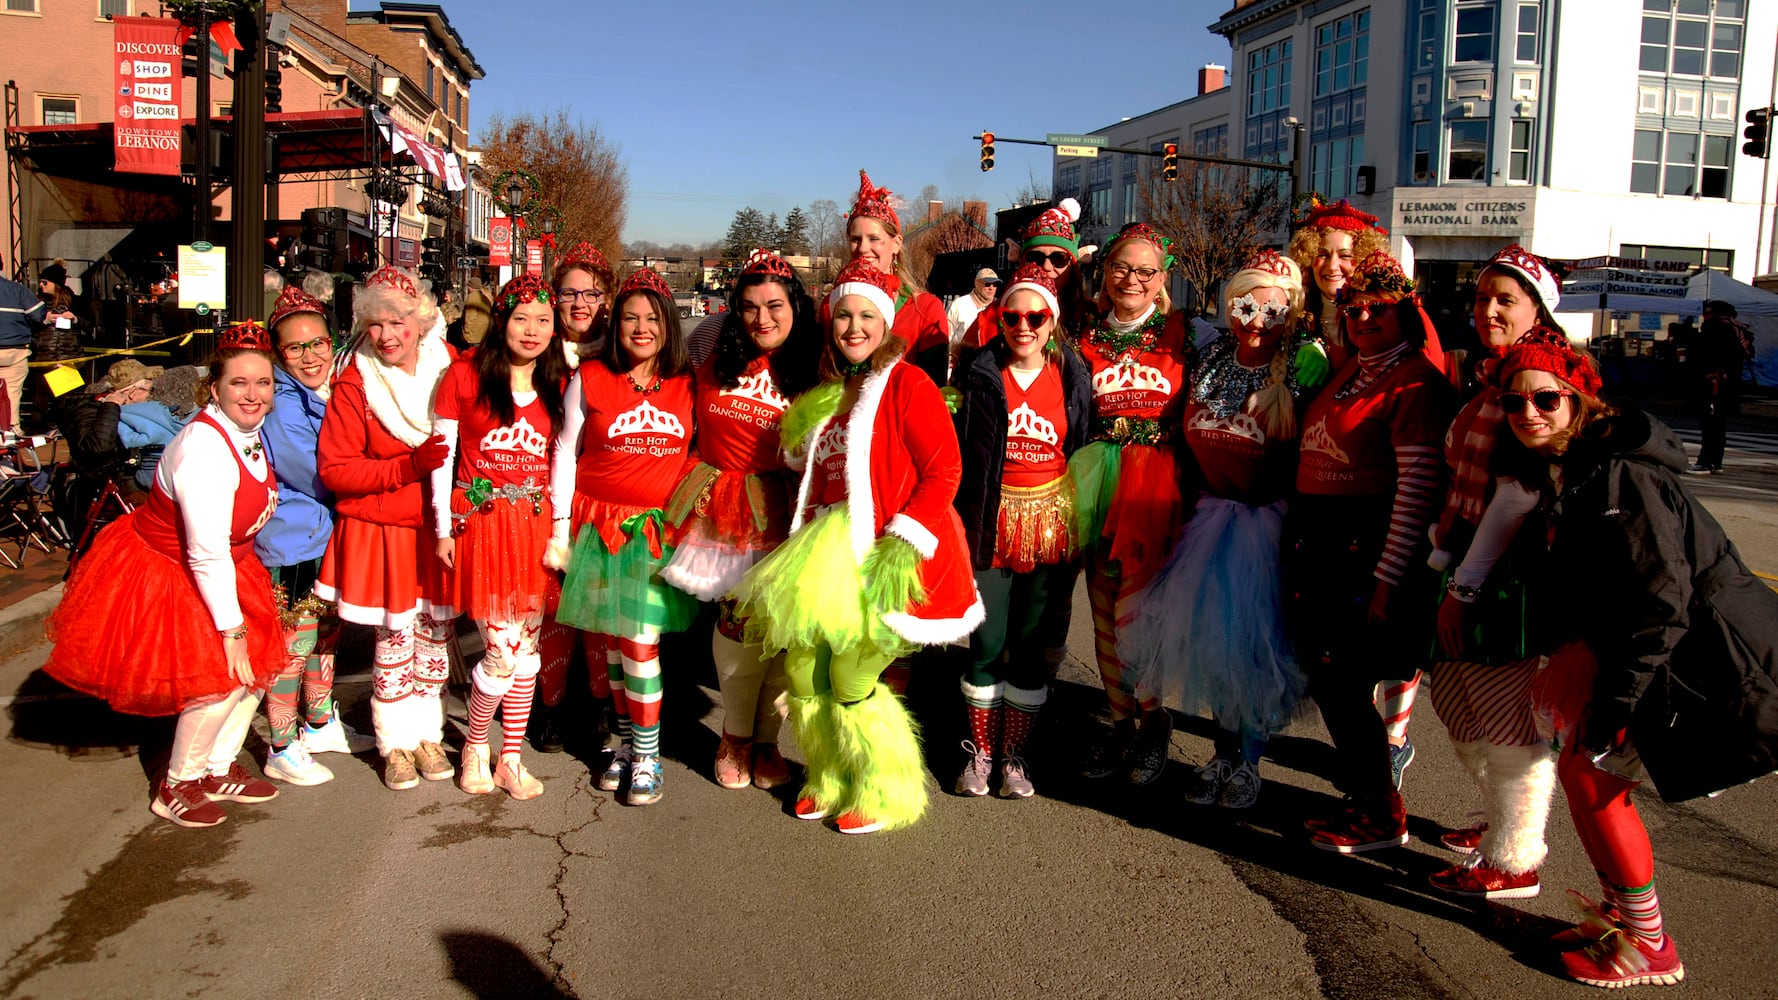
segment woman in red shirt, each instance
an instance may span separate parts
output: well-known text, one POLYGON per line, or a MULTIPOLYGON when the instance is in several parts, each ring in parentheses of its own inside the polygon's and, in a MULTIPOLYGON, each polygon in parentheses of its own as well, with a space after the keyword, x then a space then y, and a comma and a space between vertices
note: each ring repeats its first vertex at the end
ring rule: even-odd
POLYGON ((908 267, 904 253, 902 228, 891 202, 891 191, 875 187, 865 171, 860 170, 860 187, 848 218, 847 234, 852 260, 863 262, 886 277, 883 284, 893 299, 894 313, 891 318, 897 337, 907 344, 908 357, 939 384, 947 379, 950 341, 948 321, 942 301, 922 288, 908 267))
POLYGON ((1304 415, 1295 493, 1286 527, 1286 611, 1299 657, 1335 747, 1335 785, 1348 796, 1348 805, 1334 818, 1309 823, 1312 841, 1322 849, 1348 854, 1406 843, 1405 809, 1393 779, 1387 730, 1374 705, 1374 688, 1382 680, 1414 675, 1425 666, 1431 646, 1432 600, 1436 587, 1425 566, 1426 533, 1445 479, 1440 445, 1454 408, 1454 389, 1421 351, 1426 322, 1412 283, 1388 253, 1379 250, 1359 263, 1340 293, 1343 331, 1356 353, 1317 396, 1304 415))
POLYGON ((997 754, 1001 762, 1001 797, 1022 798, 1034 795, 1024 751, 1039 710, 1047 699, 1049 675, 1045 654, 1050 609, 1064 596, 1071 602, 1077 564, 1070 535, 1075 494, 1066 459, 1086 442, 1092 409, 1092 392, 1085 362, 1066 337, 1057 287, 1046 269, 1032 261, 1019 268, 994 311, 998 334, 984 349, 962 354, 957 379, 962 396, 955 420, 958 438, 968 455, 955 504, 965 528, 977 586, 988 612, 971 637, 971 664, 961 681, 971 739, 963 745, 969 757, 955 785, 958 795, 986 796, 997 754))
POLYGON ((628 778, 627 804, 644 805, 659 801, 664 787, 659 751, 661 682, 658 643, 662 633, 685 630, 696 615, 695 600, 659 579, 674 552, 662 510, 695 457, 691 449, 695 420, 693 379, 670 288, 657 273, 645 266, 627 279, 615 295, 603 357, 579 366, 567 392, 550 478, 554 522, 546 565, 566 571, 557 621, 601 635, 619 658, 608 667, 621 742, 597 783, 613 792, 628 778))
POLYGON ((669 522, 679 535, 676 552, 661 578, 703 601, 717 601, 720 609, 711 647, 725 711, 714 769, 716 782, 726 788, 775 787, 788 779, 788 770, 776 745, 783 718, 783 664, 747 639, 728 593, 752 565, 783 541, 790 521, 786 471, 779 446, 779 429, 787 402, 813 386, 821 336, 813 302, 790 264, 772 251, 754 250, 731 294, 729 309, 711 356, 696 374, 696 442, 700 463, 679 485, 667 507, 669 522))
POLYGON ((429 589, 427 613, 441 620, 467 613, 482 633, 487 651, 472 673, 468 736, 461 755, 460 786, 470 794, 486 794, 497 786, 518 800, 540 796, 543 787, 523 766, 520 753, 541 661, 538 643, 546 603, 554 587, 541 562, 552 522, 544 507, 549 473, 548 449, 561 418, 563 388, 569 369, 556 346, 549 289, 540 277, 527 274, 510 280, 495 298, 491 334, 471 356, 460 359, 447 371, 434 404, 433 432, 442 438, 452 455, 430 477, 431 510, 440 574, 429 589), (502 748, 491 776, 488 733, 496 707, 502 709, 502 748))
POLYGON ((1077 535, 1087 554, 1087 573, 1098 667, 1110 704, 1113 728, 1109 738, 1091 749, 1080 773, 1098 779, 1123 770, 1134 784, 1148 784, 1164 770, 1172 725, 1170 716, 1156 698, 1138 698, 1117 650, 1120 623, 1135 612, 1131 598, 1147 584, 1168 556, 1184 513, 1172 438, 1179 423, 1190 344, 1184 313, 1172 311, 1165 285, 1172 264, 1171 241, 1144 223, 1131 223, 1106 244, 1106 266, 1099 296, 1100 311, 1083 332, 1080 349, 1091 369, 1095 408, 1091 442, 1069 461, 1077 489, 1077 535))
POLYGON ((823 383, 806 394, 785 414, 782 436, 803 472, 788 540, 749 571, 734 591, 738 613, 768 653, 785 652, 791 720, 805 755, 807 780, 794 810, 799 819, 818 820, 836 811, 841 833, 863 834, 913 823, 926 808, 925 775, 912 717, 879 676, 897 654, 919 645, 951 643, 967 635, 983 620, 983 607, 970 576, 961 523, 952 505, 961 473, 957 440, 943 398, 930 378, 901 358, 905 347, 889 330, 894 304, 885 274, 856 259, 842 270, 828 299, 833 324, 819 360, 823 383))
POLYGON ((322 425, 318 445, 318 471, 324 485, 335 493, 337 521, 322 563, 315 592, 322 600, 338 602, 340 619, 377 628, 372 680, 372 718, 386 786, 397 791, 417 786, 419 779, 449 780, 455 773, 443 750, 443 690, 449 671, 450 619, 431 616, 421 607, 423 583, 436 572, 434 548, 426 524, 422 483, 449 455, 445 442, 431 428, 434 392, 453 359, 435 301, 406 270, 387 266, 372 273, 353 296, 355 349, 345 354, 322 425))

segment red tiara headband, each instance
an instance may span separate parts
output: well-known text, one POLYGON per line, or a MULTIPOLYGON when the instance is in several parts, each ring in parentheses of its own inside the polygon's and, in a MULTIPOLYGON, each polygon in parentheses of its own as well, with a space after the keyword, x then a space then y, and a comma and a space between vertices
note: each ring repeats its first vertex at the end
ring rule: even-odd
POLYGON ((366 289, 382 286, 391 288, 410 298, 417 298, 419 294, 418 286, 413 278, 403 270, 392 266, 386 266, 371 273, 365 280, 366 289))
POLYGON ((301 314, 312 314, 322 317, 325 322, 327 315, 327 307, 316 298, 305 292, 301 287, 294 285, 286 285, 276 300, 266 326, 273 331, 284 319, 301 314))
POLYGON ((1496 385, 1503 389, 1509 386, 1514 375, 1521 371, 1532 370, 1545 372, 1554 376, 1586 396, 1597 398, 1602 390, 1602 381, 1590 357, 1576 350, 1560 331, 1539 324, 1506 349, 1496 368, 1496 385))
POLYGON ((557 262, 557 270, 564 270, 568 268, 579 267, 602 273, 609 273, 611 269, 603 253, 590 242, 582 241, 573 245, 557 262))
POLYGON ((501 289, 497 299, 502 312, 511 312, 521 303, 540 302, 548 305, 551 301, 551 294, 549 286, 542 276, 526 272, 514 277, 501 289))
POLYGON ((249 320, 227 326, 218 338, 218 350, 228 350, 243 349, 271 353, 274 349, 272 336, 266 328, 255 321, 249 320))
POLYGON ((670 301, 674 298, 671 288, 660 275, 650 267, 644 266, 633 273, 622 283, 615 298, 620 298, 633 292, 643 290, 651 291, 670 301))
POLYGON ((1378 217, 1354 208, 1345 198, 1332 205, 1328 205, 1317 194, 1311 194, 1307 210, 1298 222, 1301 227, 1319 229, 1331 229, 1354 232, 1370 229, 1383 233, 1388 231, 1378 225, 1378 217))
POLYGON ((895 230, 900 231, 899 219, 891 203, 891 191, 874 186, 865 170, 860 169, 860 187, 848 218, 872 218, 885 222, 895 230))
POLYGON ((1349 302, 1355 295, 1365 294, 1386 302, 1397 302, 1414 294, 1416 286, 1414 281, 1406 276, 1399 262, 1385 250, 1378 249, 1363 259, 1351 274, 1337 296, 1339 302, 1349 302))
POLYGON ((783 257, 772 251, 761 248, 752 251, 747 258, 742 275, 760 274, 783 278, 796 278, 795 269, 783 257))
POLYGON ((1267 248, 1260 251, 1247 260, 1239 270, 1250 270, 1259 271, 1279 277, 1300 280, 1299 273, 1294 263, 1273 249, 1267 248))

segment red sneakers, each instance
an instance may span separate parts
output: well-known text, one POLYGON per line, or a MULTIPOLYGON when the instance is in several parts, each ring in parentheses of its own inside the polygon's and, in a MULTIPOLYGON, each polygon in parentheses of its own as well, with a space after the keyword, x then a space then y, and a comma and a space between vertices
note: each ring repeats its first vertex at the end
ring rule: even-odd
POLYGON ((177 781, 169 777, 162 780, 151 802, 150 810, 160 817, 186 828, 204 828, 216 826, 226 820, 226 814, 205 795, 201 780, 177 781))
POLYGON ((1573 949, 1596 941, 1621 928, 1618 908, 1607 900, 1597 904, 1578 891, 1570 889, 1568 893, 1579 917, 1576 924, 1552 935, 1551 942, 1562 950, 1573 949))
POLYGON ((841 833, 854 835, 874 833, 882 829, 884 825, 880 820, 872 819, 857 811, 851 811, 840 816, 836 823, 837 828, 841 833))
POLYGON ((1476 856, 1475 863, 1460 864, 1429 875, 1428 880, 1433 889, 1454 896, 1489 899, 1530 898, 1539 895, 1540 883, 1538 872, 1533 870, 1518 874, 1511 874, 1496 868, 1476 856))
POLYGON ((1410 839, 1406 825, 1406 812, 1400 795, 1392 790, 1386 796, 1368 800, 1353 799, 1343 807, 1342 813, 1330 819, 1306 823, 1311 841, 1317 848, 1333 852, 1349 854, 1405 845, 1410 839))
POLYGON ((1560 958, 1567 975, 1579 982, 1596 987, 1617 988, 1639 985, 1673 985, 1684 979, 1684 968, 1677 955, 1676 944, 1671 935, 1664 935, 1660 949, 1653 948, 1644 940, 1621 930, 1614 930, 1603 938, 1579 948, 1561 953, 1560 958))
POLYGON ((1488 828, 1488 824, 1482 823, 1475 826, 1448 831, 1440 836, 1440 844, 1445 848, 1459 854, 1475 854, 1479 849, 1480 841, 1488 828))
POLYGON ((196 782, 211 801, 230 801, 244 803, 260 803, 276 798, 279 793, 277 787, 266 780, 252 776, 236 761, 224 775, 207 774, 196 782))
POLYGON ((812 797, 805 796, 798 799, 794 808, 794 814, 798 819, 811 821, 823 819, 827 814, 827 810, 819 805, 812 797))

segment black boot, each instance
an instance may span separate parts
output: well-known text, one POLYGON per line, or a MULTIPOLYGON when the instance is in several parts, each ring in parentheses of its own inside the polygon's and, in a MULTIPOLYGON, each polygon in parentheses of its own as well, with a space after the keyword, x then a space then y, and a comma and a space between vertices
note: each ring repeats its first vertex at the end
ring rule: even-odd
POLYGON ((545 705, 540 700, 534 704, 526 738, 536 752, 552 754, 562 752, 564 748, 563 740, 555 722, 556 707, 545 705))

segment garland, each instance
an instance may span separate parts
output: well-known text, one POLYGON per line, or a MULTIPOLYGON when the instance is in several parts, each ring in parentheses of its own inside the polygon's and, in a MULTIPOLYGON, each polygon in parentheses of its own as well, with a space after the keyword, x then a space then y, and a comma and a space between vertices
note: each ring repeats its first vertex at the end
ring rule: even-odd
POLYGON ((1086 333, 1085 341, 1098 349, 1109 358, 1119 360, 1132 353, 1139 354, 1153 350, 1159 339, 1159 332, 1168 317, 1157 307, 1150 318, 1136 329, 1126 332, 1113 331, 1100 320, 1096 320, 1086 333))

